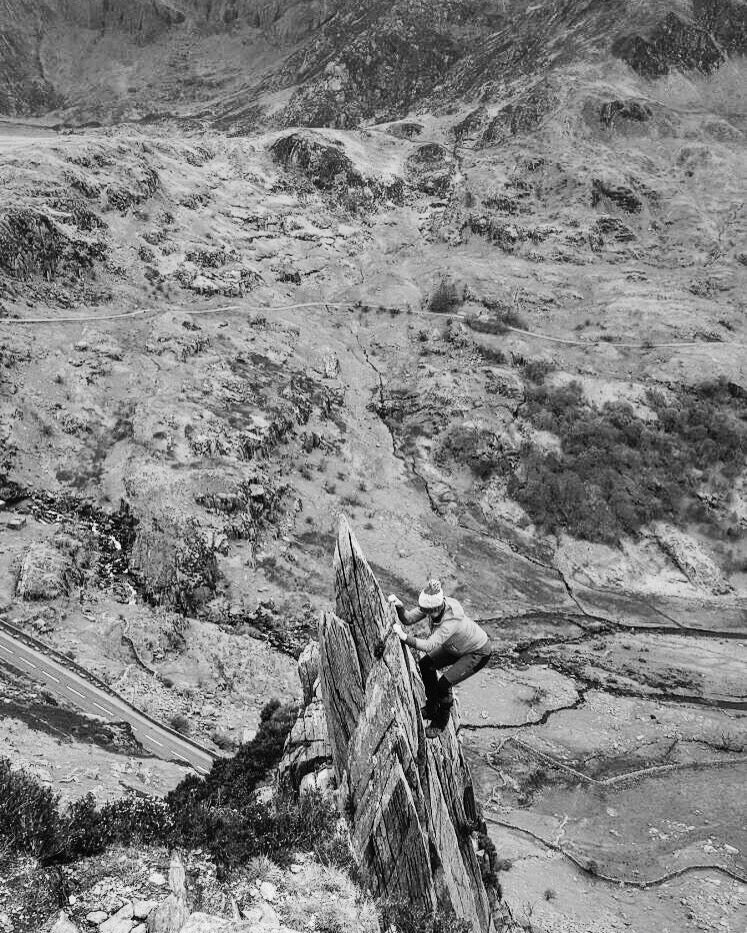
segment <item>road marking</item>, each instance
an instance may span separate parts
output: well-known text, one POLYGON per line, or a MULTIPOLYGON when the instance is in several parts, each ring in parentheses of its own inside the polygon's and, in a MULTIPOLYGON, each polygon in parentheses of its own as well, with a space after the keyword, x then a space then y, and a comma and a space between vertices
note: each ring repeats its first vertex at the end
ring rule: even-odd
POLYGON ((0 650, 1 650, 7 654, 14 654, 14 652, 0 644, 0 650))
POLYGON ((55 676, 47 672, 45 672, 45 676, 54 681, 54 682, 59 684, 61 682, 55 676))
POLYGON ((110 715, 113 714, 113 710, 108 709, 104 707, 100 704, 94 701, 93 705, 97 707, 97 708, 110 715))
POLYGON ((23 659, 25 664, 29 667, 34 668, 32 669, 37 669, 37 666, 32 662, 26 659, 23 659))
POLYGON ((144 738, 151 741, 160 747, 164 747, 163 743, 160 742, 152 736, 145 734, 144 738))
POLYGON ((76 694, 80 698, 84 699, 86 698, 84 694, 80 693, 79 691, 72 687, 68 685, 66 685, 67 689, 72 693, 76 694))

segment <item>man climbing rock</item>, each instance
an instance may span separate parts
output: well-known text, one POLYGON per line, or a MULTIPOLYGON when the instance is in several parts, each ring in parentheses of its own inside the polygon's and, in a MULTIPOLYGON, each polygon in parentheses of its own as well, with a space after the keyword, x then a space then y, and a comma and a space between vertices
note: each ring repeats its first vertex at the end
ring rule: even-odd
POLYGON ((426 704, 422 711, 424 719, 429 719, 431 724, 425 731, 429 739, 437 736, 448 724, 454 699, 452 687, 483 669, 492 655, 488 634, 473 620, 467 616, 459 602, 444 595, 440 581, 430 579, 419 596, 417 608, 406 610, 397 596, 389 595, 389 601, 394 607, 400 620, 392 628, 404 643, 425 653, 418 662, 426 694, 426 704), (402 626, 414 624, 428 617, 431 635, 424 639, 415 637, 405 632, 402 626), (441 677, 437 673, 444 668, 448 668, 441 677))

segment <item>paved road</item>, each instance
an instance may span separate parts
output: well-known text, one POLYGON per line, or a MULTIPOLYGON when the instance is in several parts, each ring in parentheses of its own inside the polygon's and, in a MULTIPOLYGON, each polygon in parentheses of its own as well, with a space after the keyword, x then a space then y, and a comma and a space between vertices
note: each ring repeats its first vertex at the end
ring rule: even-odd
POLYGON ((187 764, 201 774, 208 773, 214 761, 213 757, 155 724, 121 701, 95 686, 54 659, 28 646, 0 628, 0 661, 9 664, 33 679, 44 684, 50 693, 76 706, 84 712, 113 722, 125 721, 129 722, 135 735, 144 748, 159 758, 187 764))

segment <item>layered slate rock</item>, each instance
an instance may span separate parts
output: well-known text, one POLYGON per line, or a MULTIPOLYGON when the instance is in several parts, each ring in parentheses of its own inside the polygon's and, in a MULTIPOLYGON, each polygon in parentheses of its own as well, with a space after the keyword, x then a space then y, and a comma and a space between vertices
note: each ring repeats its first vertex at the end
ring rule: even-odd
POLYGON ((303 691, 304 705, 286 741, 283 757, 278 766, 278 780, 280 785, 299 791, 304 786, 318 787, 317 775, 325 785, 328 777, 320 774, 326 772, 330 763, 331 755, 326 716, 319 689, 319 649, 316 642, 309 642, 298 660, 298 673, 303 691))
POLYGON ((411 652, 390 629, 395 618, 346 520, 341 519, 335 557, 336 611, 323 613, 320 623, 320 655, 321 689, 328 723, 335 770, 350 821, 354 852, 367 883, 375 897, 393 903, 404 903, 417 910, 453 913, 484 933, 494 930, 488 900, 472 840, 478 821, 471 777, 452 722, 437 739, 426 740, 420 709, 425 693, 411 652))

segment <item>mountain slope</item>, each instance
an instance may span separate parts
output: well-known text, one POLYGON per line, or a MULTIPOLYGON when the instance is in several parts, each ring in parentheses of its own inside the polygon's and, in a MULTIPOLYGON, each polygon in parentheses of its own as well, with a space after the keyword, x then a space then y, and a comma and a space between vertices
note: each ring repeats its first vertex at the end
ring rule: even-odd
POLYGON ((6 1, 0 8, 3 44, 0 50, 0 112, 12 115, 52 114, 71 123, 178 116, 245 130, 260 123, 349 126, 399 117, 431 99, 448 104, 456 95, 492 99, 501 94, 505 84, 579 63, 623 61, 645 78, 656 78, 680 69, 711 73, 731 55, 745 54, 746 16, 743 0, 567 0, 563 4, 517 0, 499 5, 481 0, 402 0, 361 5, 351 0, 261 3, 211 2, 204 0, 138 0, 134 3, 72 0, 59 4, 30 0, 12 4, 6 1))

